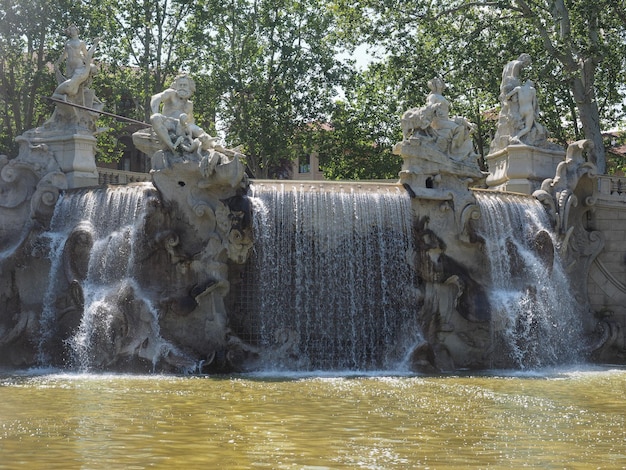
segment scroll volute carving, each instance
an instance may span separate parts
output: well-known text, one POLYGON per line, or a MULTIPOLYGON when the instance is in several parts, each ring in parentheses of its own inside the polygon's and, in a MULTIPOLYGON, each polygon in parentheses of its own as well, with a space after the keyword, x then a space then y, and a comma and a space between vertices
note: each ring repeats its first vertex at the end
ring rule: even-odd
POLYGON ((0 207, 10 209, 16 208, 29 199, 34 192, 37 184, 38 177, 30 164, 21 162, 14 160, 9 161, 5 155, 0 155, 0 207))

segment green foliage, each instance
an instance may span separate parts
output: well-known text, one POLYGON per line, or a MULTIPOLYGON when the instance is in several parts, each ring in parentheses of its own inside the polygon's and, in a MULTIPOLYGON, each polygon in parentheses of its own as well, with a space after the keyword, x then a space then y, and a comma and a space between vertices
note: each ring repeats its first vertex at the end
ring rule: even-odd
POLYGON ((97 135, 97 151, 96 158, 97 162, 109 163, 118 162, 124 154, 124 147, 117 138, 123 131, 126 125, 127 124, 107 116, 100 118, 98 123, 102 126, 100 131, 97 135))
POLYGON ((43 0, 39 3, 25 2, 16 3, 12 0, 0 0, 0 153, 14 154, 17 150, 14 139, 24 131, 42 123, 43 117, 50 110, 50 105, 42 96, 49 95, 45 92, 54 87, 54 77, 47 65, 49 52, 54 50, 53 45, 62 33, 64 21, 63 11, 71 7, 65 0, 57 2, 43 0))
POLYGON ((607 169, 606 173, 610 175, 619 175, 621 176, 626 175, 626 132, 620 132, 618 133, 611 133, 605 137, 605 145, 608 149, 607 156, 607 169))
POLYGON ((326 179, 337 180, 389 179, 397 179, 401 166, 401 158, 392 154, 389 142, 384 139, 377 141, 373 138, 373 131, 356 116, 345 102, 337 102, 332 113, 331 124, 309 127, 304 135, 307 136, 299 142, 303 154, 318 153, 320 162, 320 166, 326 179))
POLYGON ((344 86, 344 100, 336 102, 331 116, 332 132, 331 148, 321 146, 320 161, 326 176, 332 179, 384 179, 397 178, 401 167, 401 158, 392 154, 392 146, 401 139, 399 120, 404 104, 399 97, 399 87, 394 72, 393 64, 379 63, 373 65, 361 73, 354 73, 344 86))
POLYGON ((199 74, 206 74, 212 86, 213 101, 206 102, 218 119, 218 130, 231 145, 241 145, 248 158, 249 171, 256 177, 268 177, 280 170, 284 162, 296 158, 292 142, 304 124, 325 119, 332 103, 331 99, 343 72, 335 57, 334 19, 324 1, 316 0, 235 0, 227 4, 213 0, 196 2, 196 9, 188 24, 191 43, 203 43, 190 58, 189 66, 199 74))
MULTIPOLYGON (((228 0, 87 0, 79 2, 42 0, 0 0, 0 153, 15 154, 15 136, 42 123, 53 111, 48 100, 56 84, 50 64, 60 55, 69 23, 77 23, 86 42, 101 36, 96 59, 100 69, 92 84, 107 111, 144 121, 150 117, 149 98, 166 87, 181 70, 192 72, 198 88, 194 97, 196 123, 231 146, 240 146, 247 155, 250 173, 259 178, 277 175, 306 149, 320 152, 321 164, 327 178, 397 178, 400 159, 391 153, 392 145, 401 138, 399 120, 402 111, 424 104, 428 80, 438 75, 448 84, 445 93, 452 105, 451 114, 463 116, 476 123, 475 144, 481 155, 486 155, 494 131, 502 66, 523 51, 531 54, 534 64, 523 72, 536 82, 543 121, 559 144, 597 134, 600 126, 613 127, 624 119, 623 95, 626 78, 626 7, 622 1, 504 0, 495 2, 479 0, 228 0), (376 56, 365 70, 357 70, 351 53, 363 44, 376 56), (319 124, 328 124, 332 130, 317 131, 319 124)), ((97 125, 112 129, 99 135, 99 159, 113 162, 122 152, 116 140, 123 124, 102 117, 97 125)))
POLYGON ((101 57, 119 72, 128 75, 128 72, 122 72, 119 68, 130 68, 135 79, 134 96, 143 106, 143 119, 148 120, 150 115, 149 100, 152 95, 163 90, 181 70, 183 63, 190 55, 192 46, 187 40, 185 25, 190 16, 194 2, 190 0, 101 0, 93 3, 88 20, 89 31, 99 31, 98 35, 102 36, 101 57))
MULTIPOLYGON (((539 85, 539 99, 547 126, 561 143, 584 136, 594 141, 596 149, 594 156, 601 172, 604 164, 600 128, 601 124, 609 127, 620 118, 618 105, 623 99, 619 91, 623 90, 626 50, 626 8, 623 2, 582 0, 577 2, 530 0, 477 1, 473 0, 404 0, 362 0, 355 2, 335 0, 337 11, 344 18, 343 25, 352 29, 345 35, 355 41, 363 41, 383 47, 392 59, 410 64, 403 77, 419 76, 421 70, 440 72, 450 88, 449 97, 453 103, 463 98, 463 90, 480 90, 487 102, 477 104, 485 110, 497 104, 497 86, 502 65, 523 52, 529 52, 533 58, 533 68, 527 71, 539 85), (356 16, 367 16, 361 27, 356 16)), ((402 86, 412 94, 408 83, 402 86)))

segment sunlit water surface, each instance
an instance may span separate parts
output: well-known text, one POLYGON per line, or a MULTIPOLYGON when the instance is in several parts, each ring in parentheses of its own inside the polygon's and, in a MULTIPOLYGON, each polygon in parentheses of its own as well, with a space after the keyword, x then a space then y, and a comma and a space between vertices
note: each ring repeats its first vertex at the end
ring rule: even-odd
POLYGON ((183 377, 161 376, 82 375, 43 373, 0 375, 0 468, 90 469, 103 468, 226 468, 231 469, 260 468, 283 469, 364 468, 368 469, 411 468, 626 468, 626 370, 596 369, 520 374, 461 375, 428 377, 410 376, 283 376, 183 377))

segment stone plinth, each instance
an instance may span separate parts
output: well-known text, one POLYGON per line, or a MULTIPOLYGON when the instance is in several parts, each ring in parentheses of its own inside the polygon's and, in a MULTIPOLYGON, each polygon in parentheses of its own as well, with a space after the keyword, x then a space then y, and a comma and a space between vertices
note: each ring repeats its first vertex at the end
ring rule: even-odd
POLYGON ((528 194, 532 194, 535 190, 539 189, 543 180, 554 176, 557 165, 565 159, 565 151, 535 147, 524 145, 511 145, 486 157, 489 173, 485 181, 490 189, 528 194))
POLYGON ((68 188, 98 186, 98 174, 95 161, 96 138, 88 134, 58 134, 42 132, 31 135, 24 134, 16 139, 20 144, 20 155, 25 157, 31 153, 33 148, 44 148, 52 154, 61 171, 66 175, 68 188))

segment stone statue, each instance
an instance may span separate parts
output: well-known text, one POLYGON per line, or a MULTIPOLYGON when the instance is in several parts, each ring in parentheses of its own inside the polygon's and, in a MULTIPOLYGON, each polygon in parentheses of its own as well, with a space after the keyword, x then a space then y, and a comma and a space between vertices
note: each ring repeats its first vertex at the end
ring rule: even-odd
POLYGON ((501 105, 501 109, 498 120, 498 127, 490 148, 492 154, 510 145, 527 145, 537 147, 550 148, 554 146, 547 141, 548 134, 545 128, 538 121, 540 114, 534 83, 529 79, 522 83, 521 76, 522 70, 531 64, 531 57, 524 52, 516 59, 509 62, 503 68, 499 99, 501 105))
POLYGON ((152 96, 151 107, 152 114, 150 118, 152 129, 143 129, 133 134, 133 142, 143 152, 151 156, 153 171, 172 167, 173 164, 189 161, 197 163, 200 175, 211 180, 200 183, 204 187, 220 180, 234 186, 238 184, 243 176, 243 167, 239 160, 243 155, 236 149, 227 149, 195 123, 193 115, 193 104, 191 98, 196 88, 194 80, 188 74, 180 74, 173 82, 169 88, 152 96))
POLYGON ((78 28, 72 24, 67 31, 69 38, 64 45, 63 51, 54 65, 58 84, 50 97, 55 103, 54 113, 39 127, 27 130, 15 139, 20 147, 17 161, 31 165, 35 165, 33 169, 38 176, 53 186, 60 183, 59 189, 98 185, 98 174, 95 163, 97 120, 104 106, 89 87, 96 68, 92 61, 99 39, 95 38, 91 47, 78 38, 78 28), (65 181, 61 182, 57 174, 65 175, 65 181), (63 62, 65 66, 62 71, 63 62))
POLYGON ((542 202, 552 219, 556 231, 563 235, 571 228, 569 224, 570 212, 572 208, 578 206, 579 202, 575 192, 580 180, 583 176, 592 177, 596 175, 597 169, 592 163, 586 161, 584 154, 593 151, 593 141, 585 139, 571 143, 568 147, 565 160, 561 161, 557 166, 554 177, 545 179, 542 184, 540 189, 534 192, 533 196, 542 202))
POLYGON ((503 69, 499 95, 500 109, 496 131, 485 159, 486 166, 490 169, 486 181, 487 186, 494 189, 531 194, 540 186, 543 180, 553 175, 554 167, 564 158, 564 151, 560 146, 548 140, 549 135, 546 128, 540 123, 540 111, 534 82, 529 79, 523 81, 521 74, 531 63, 529 54, 521 54, 518 58, 507 63, 503 69))
POLYGON ((78 69, 83 68, 89 65, 95 48, 98 41, 95 39, 90 53, 85 42, 79 39, 78 34, 78 29, 76 25, 70 25, 67 30, 68 35, 70 39, 65 44, 63 52, 59 57, 55 63, 55 72, 59 81, 62 82, 73 76, 78 69), (61 74, 60 65, 64 61, 66 61, 66 69, 65 74, 61 74))
POLYGON ((449 101, 442 95, 445 85, 441 78, 434 78, 427 83, 431 91, 426 100, 426 105, 421 108, 412 108, 405 112, 401 119, 404 139, 415 142, 442 158, 450 158, 456 161, 470 160, 476 157, 470 134, 474 127, 466 118, 449 116, 449 101))
POLYGON ((522 53, 518 58, 509 62, 503 67, 502 78, 500 89, 500 99, 508 94, 512 89, 521 84, 520 77, 522 69, 526 67, 532 63, 530 55, 526 53, 522 53))
POLYGON ((413 198, 441 201, 441 211, 453 208, 455 228, 461 238, 466 236, 468 221, 477 216, 475 201, 468 188, 482 183, 485 176, 479 167, 471 136, 474 125, 463 117, 450 116, 450 102, 442 95, 446 85, 441 78, 434 78, 427 83, 430 90, 423 107, 410 109, 402 115, 401 124, 404 138, 394 146, 393 153, 402 157, 403 163, 399 176, 402 184, 413 198))
POLYGON ((152 114, 150 119, 153 129, 160 141, 173 152, 186 136, 191 139, 204 134, 203 130, 194 123, 193 112, 193 104, 190 99, 195 90, 195 83, 192 78, 185 74, 177 77, 169 88, 153 96, 150 103, 152 114), (181 138, 176 144, 171 137, 181 138))
POLYGON ((94 38, 92 46, 88 48, 85 42, 78 38, 78 28, 72 24, 67 31, 69 38, 65 44, 64 49, 54 65, 58 85, 52 94, 52 98, 57 102, 55 111, 52 116, 43 126, 43 130, 57 130, 63 132, 73 128, 75 133, 86 134, 93 134, 96 130, 95 123, 98 117, 97 111, 103 110, 103 104, 89 87, 92 78, 96 71, 96 67, 92 62, 95 51, 100 38, 94 38), (95 112, 62 104, 62 102, 92 108, 95 112), (61 65, 65 60, 65 72, 61 72, 61 65))
POLYGON ((531 80, 527 80, 523 85, 514 87, 505 97, 507 103, 516 97, 518 106, 519 120, 523 125, 522 129, 517 132, 511 139, 515 142, 521 143, 521 139, 530 132, 534 125, 541 133, 545 133, 544 128, 535 120, 538 118, 539 110, 536 97, 536 92, 534 84, 531 80))
MULTIPOLYGON (((54 64, 57 80, 59 84, 52 97, 68 101, 68 96, 75 97, 78 93, 80 88, 90 77, 95 71, 95 67, 92 63, 93 56, 100 38, 95 38, 92 46, 88 49, 85 42, 79 39, 78 34, 78 29, 75 25, 71 25, 67 31, 70 38, 66 43, 64 47, 64 51, 54 64), (60 65, 64 60, 66 61, 65 74, 60 71, 60 65)), ((83 99, 79 104, 85 104, 83 99)))

